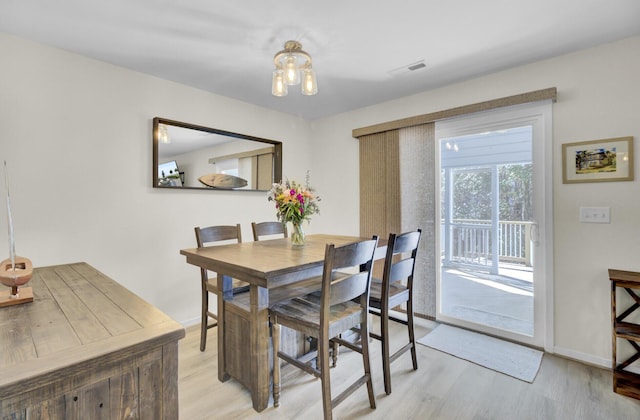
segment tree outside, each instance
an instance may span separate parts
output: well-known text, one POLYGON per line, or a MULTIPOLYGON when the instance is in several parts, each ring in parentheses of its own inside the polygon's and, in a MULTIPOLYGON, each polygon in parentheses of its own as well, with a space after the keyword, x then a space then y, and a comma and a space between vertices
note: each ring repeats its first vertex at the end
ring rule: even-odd
MULTIPOLYGON (((476 169, 453 170, 453 219, 482 220, 491 220, 491 168, 478 168, 476 169)), ((500 195, 499 208, 499 221, 531 221, 533 217, 533 207, 532 164, 522 164, 498 165, 500 195)))

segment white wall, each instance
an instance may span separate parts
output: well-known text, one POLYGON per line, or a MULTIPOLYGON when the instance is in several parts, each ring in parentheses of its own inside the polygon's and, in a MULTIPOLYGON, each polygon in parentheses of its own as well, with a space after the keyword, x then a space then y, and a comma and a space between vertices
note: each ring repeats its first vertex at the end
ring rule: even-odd
MULTIPOLYGON (((307 230, 351 234, 359 233, 358 144, 351 136, 351 129, 552 86, 558 87, 558 101, 554 104, 555 332, 556 352, 608 367, 611 347, 608 267, 640 271, 639 182, 561 184, 561 143, 632 135, 637 149, 640 133, 638 110, 640 67, 640 36, 490 75, 424 93, 310 123, 303 120, 127 70, 5 35, 0 34, 0 156, 9 165, 18 254, 30 257, 36 266, 82 261, 90 263, 181 322, 192 322, 199 314, 198 270, 186 264, 178 249, 193 246, 193 226, 242 222, 245 239, 251 239, 249 221, 275 218, 263 192, 164 191, 151 188, 151 119, 157 116, 280 140, 284 143, 283 173, 290 178, 303 179, 306 169, 311 169, 312 183, 322 198, 320 215, 316 215, 307 230), (611 225, 579 224, 579 206, 611 206, 611 225)), ((0 230, 0 256, 8 252, 5 228, 0 230)), ((0 220, 5 220, 5 206, 1 206, 0 220)))
POLYGON ((483 101, 550 87, 558 87, 558 101, 553 105, 554 205, 555 351, 560 354, 609 367, 611 354, 610 285, 607 272, 608 267, 640 271, 640 196, 638 162, 635 171, 637 181, 562 185, 561 150, 563 143, 634 135, 636 152, 638 158, 640 131, 639 103, 640 93, 640 37, 633 37, 622 41, 516 68, 457 84, 314 122, 314 169, 321 174, 316 186, 326 199, 322 218, 318 218, 316 228, 321 230, 335 228, 357 234, 358 220, 358 142, 350 137, 352 129, 483 101), (611 206, 611 224, 586 224, 577 222, 579 206, 611 206))
MULTIPOLYGON (((186 264, 178 250, 195 246, 194 225, 242 223, 244 239, 252 240, 250 222, 254 220, 275 220, 275 211, 263 192, 172 191, 151 189, 152 118, 156 116, 283 141, 284 151, 283 172, 291 178, 303 178, 309 165, 309 126, 304 120, 225 98, 6 35, 0 34, 0 158, 8 163, 18 255, 27 256, 37 266, 86 261, 181 322, 191 322, 199 316, 199 270, 186 264)), ((0 260, 8 257, 7 228, 0 228, 0 260)), ((5 227, 6 209, 3 196, 0 217, 5 227)))

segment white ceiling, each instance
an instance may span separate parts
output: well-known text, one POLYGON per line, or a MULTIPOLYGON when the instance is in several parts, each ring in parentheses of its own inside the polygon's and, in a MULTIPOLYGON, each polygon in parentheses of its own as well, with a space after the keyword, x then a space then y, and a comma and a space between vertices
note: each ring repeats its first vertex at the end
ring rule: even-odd
POLYGON ((393 1, 352 0, 298 1, 284 0, 0 0, 0 31, 54 46, 121 66, 311 120, 409 95, 480 75, 627 37, 640 33, 640 0, 397 0, 393 1), (273 56, 288 39, 298 40, 312 57, 318 80, 319 94, 309 97, 301 95, 297 89, 290 89, 289 96, 277 98, 270 94, 273 56), (408 73, 392 75, 394 70, 400 69, 423 59, 427 68, 408 73))

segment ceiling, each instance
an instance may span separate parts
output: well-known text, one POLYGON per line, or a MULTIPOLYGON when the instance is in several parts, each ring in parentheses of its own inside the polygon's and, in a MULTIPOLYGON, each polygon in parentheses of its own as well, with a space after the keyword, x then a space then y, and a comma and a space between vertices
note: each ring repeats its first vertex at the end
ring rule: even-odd
POLYGON ((53 46, 144 73, 312 120, 394 99, 503 69, 640 34, 640 0, 400 0, 390 1, 352 0, 298 1, 286 0, 99 0, 0 0, 0 31, 53 46), (314 96, 303 96, 292 86, 287 97, 272 97, 271 90, 273 56, 289 39, 299 41, 312 58, 320 92, 314 96), (426 67, 415 71, 406 70, 407 66, 423 60, 426 67))

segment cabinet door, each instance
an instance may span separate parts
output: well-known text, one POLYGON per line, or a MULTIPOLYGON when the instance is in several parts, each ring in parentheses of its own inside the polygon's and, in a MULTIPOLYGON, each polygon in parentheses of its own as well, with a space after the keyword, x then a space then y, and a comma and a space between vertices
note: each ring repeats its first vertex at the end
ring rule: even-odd
POLYGON ((71 391, 64 396, 65 402, 65 419, 70 420, 97 419, 95 420, 109 419, 110 414, 109 411, 110 404, 109 393, 109 378, 99 382, 71 391))
POLYGON ((140 385, 139 398, 139 418, 144 419, 155 420, 163 418, 163 404, 164 404, 162 391, 163 389, 162 360, 156 360, 150 363, 139 366, 139 381, 140 385))
POLYGON ((65 396, 61 396, 41 403, 27 410, 28 414, 28 419, 33 420, 45 420, 66 418, 65 414, 66 406, 65 402, 66 402, 65 396))
POLYGON ((135 419, 140 418, 139 414, 138 381, 138 374, 139 368, 136 367, 124 373, 120 376, 110 377, 110 410, 112 419, 135 419))
POLYGON ((66 411, 65 396, 59 396, 59 397, 49 400, 7 415, 0 415, 0 418, 4 419, 19 420, 39 420, 62 419, 68 418, 65 414, 66 411))

